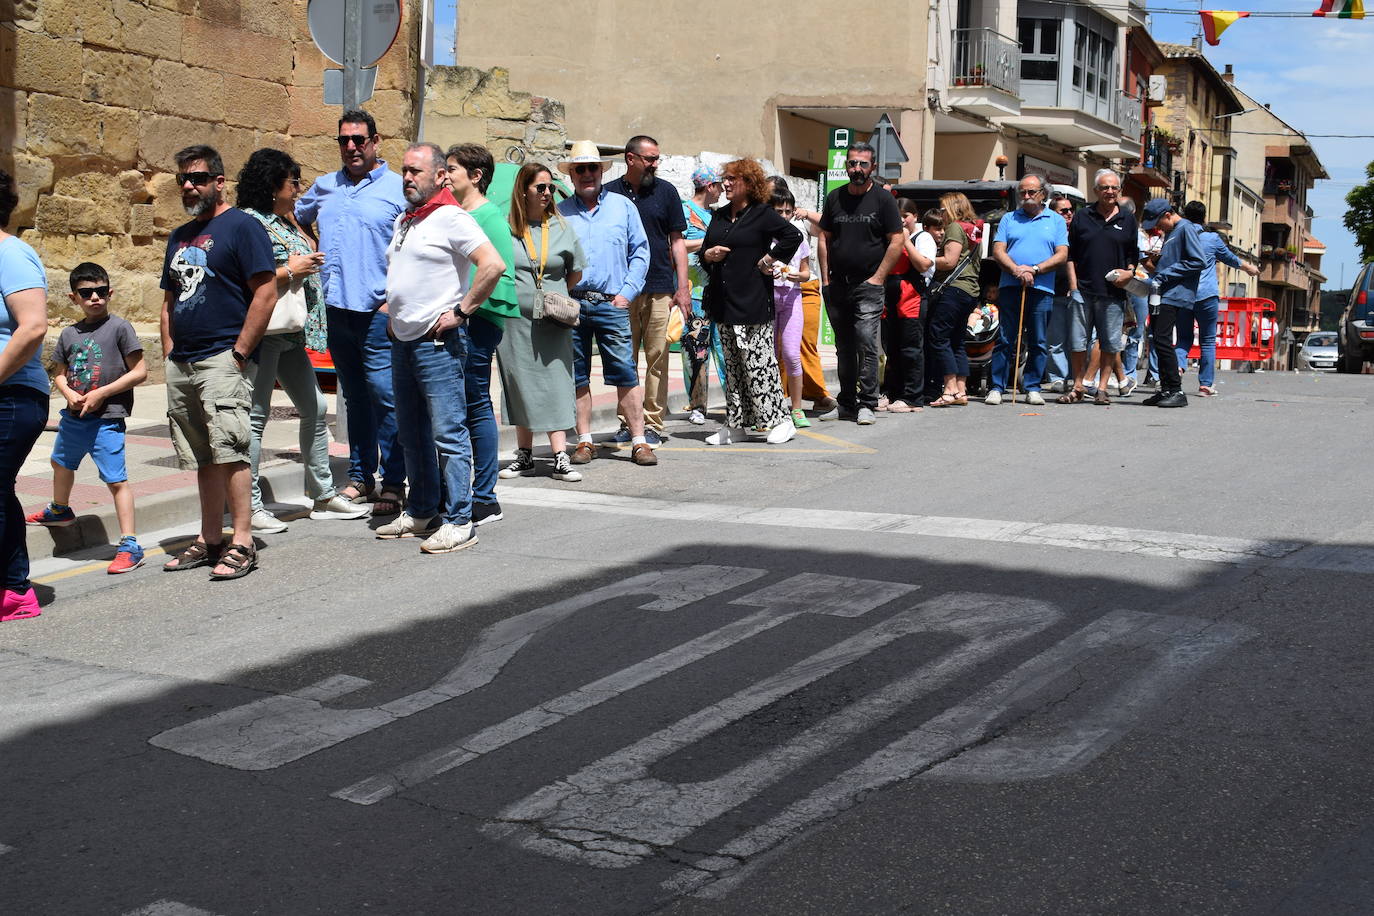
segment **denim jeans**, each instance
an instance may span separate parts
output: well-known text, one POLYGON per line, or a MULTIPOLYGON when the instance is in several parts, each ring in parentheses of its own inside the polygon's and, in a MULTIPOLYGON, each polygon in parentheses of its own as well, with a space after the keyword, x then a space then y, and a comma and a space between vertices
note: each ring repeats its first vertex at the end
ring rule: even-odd
POLYGON ((16 494, 17 476, 47 422, 49 407, 47 395, 27 386, 15 384, 0 387, 0 568, 4 588, 17 593, 25 593, 31 586, 28 578, 30 570, 23 510, 16 494))
POLYGON ((328 306, 327 313, 329 347, 346 406, 350 454, 348 478, 370 485, 380 467, 382 488, 399 488, 406 479, 406 467, 402 448, 397 447, 397 422, 395 418, 391 367, 392 349, 386 334, 387 316, 379 311, 359 312, 328 306))
POLYGON ((264 336, 258 352, 258 366, 253 385, 250 419, 251 426, 250 463, 252 474, 252 509, 264 508, 258 474, 262 437, 269 417, 274 384, 279 383, 299 413, 299 444, 303 462, 307 495, 316 500, 329 498, 335 494, 328 449, 329 439, 326 420, 327 406, 305 348, 303 332, 264 336))
POLYGON ((467 334, 467 346, 464 364, 464 380, 466 396, 466 425, 470 435, 474 473, 472 485, 472 497, 475 502, 496 503, 495 488, 498 476, 498 427, 490 394, 490 387, 493 357, 503 337, 503 328, 479 316, 475 316, 463 327, 467 334))
POLYGON ((422 519, 440 515, 444 523, 465 524, 471 520, 472 486, 472 446, 466 423, 466 390, 464 369, 468 347, 467 326, 449 331, 441 342, 424 339, 392 343, 392 373, 394 377, 398 438, 410 476, 409 515, 422 519))
POLYGON ((1123 351, 1123 372, 1127 377, 1134 378, 1136 373, 1140 354, 1141 343, 1145 333, 1148 315, 1148 301, 1146 297, 1128 295, 1128 302, 1135 316, 1136 322, 1135 326, 1127 332, 1126 345, 1123 351))
POLYGON ((943 388, 943 376, 968 377, 969 365, 965 349, 968 321, 978 301, 963 290, 946 285, 938 297, 932 300, 927 331, 928 368, 933 377, 928 381, 928 391, 938 397, 943 388))
POLYGON ((1194 323, 1196 323, 1200 353, 1198 368, 1198 381, 1200 386, 1211 388, 1215 380, 1216 337, 1219 303, 1219 297, 1210 297, 1195 302, 1192 309, 1179 308, 1175 324, 1175 337, 1179 369, 1187 366, 1188 353, 1194 340, 1194 323))
POLYGON ((991 390, 1005 391, 1009 388, 1012 361, 1018 348, 1018 332, 1020 335, 1020 350, 1027 354, 1022 381, 1024 391, 1038 391, 1041 387, 1047 356, 1045 341, 1053 296, 1051 292, 1034 288, 1003 286, 999 292, 999 337, 991 363, 991 390), (1025 292, 1024 330, 1017 332, 1023 320, 1021 298, 1023 288, 1025 292))
POLYGON ((1046 334, 1048 379, 1052 382, 1063 382, 1069 379, 1070 366, 1068 356, 1071 325, 1071 310, 1073 304, 1068 296, 1061 297, 1055 296, 1052 303, 1046 334))
POLYGON ((885 288, 862 281, 856 283, 834 282, 825 290, 825 306, 834 334, 837 359, 837 373, 840 386, 838 401, 842 408, 852 411, 861 408, 876 409, 878 401, 878 377, 880 342, 880 322, 885 300, 885 288))

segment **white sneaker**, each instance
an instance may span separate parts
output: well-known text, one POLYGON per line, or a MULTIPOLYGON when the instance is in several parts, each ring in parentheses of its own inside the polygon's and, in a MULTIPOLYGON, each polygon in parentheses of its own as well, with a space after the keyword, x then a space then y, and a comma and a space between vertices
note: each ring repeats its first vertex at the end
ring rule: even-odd
MULTIPOLYGON (((269 534, 284 532, 288 529, 288 525, 265 508, 261 508, 253 511, 251 518, 251 530, 256 533, 269 534)), ((367 511, 365 506, 363 512, 367 511)))
POLYGON ((329 498, 315 501, 309 516, 311 520, 322 520, 335 519, 346 520, 360 518, 369 514, 370 506, 366 504, 356 504, 337 495, 329 498))
POLYGON ((1043 406, 1045 402, 1043 397, 1039 391, 1028 391, 1026 394, 1025 403, 1032 406, 1043 406))
POLYGON ((378 539, 394 539, 426 536, 433 533, 439 520, 439 515, 423 518, 417 518, 411 515, 406 511, 402 511, 395 520, 376 529, 375 534, 378 539))
POLYGON ((796 434, 796 428, 792 420, 789 418, 771 429, 766 437, 766 441, 770 444, 779 444, 787 442, 794 438, 796 434))
POLYGON ((859 408, 856 418, 857 425, 873 425, 876 421, 876 416, 874 410, 867 408, 859 408))
POLYGON ((570 456, 565 452, 559 452, 554 455, 554 468, 552 474, 554 479, 566 482, 578 482, 583 479, 583 475, 571 465, 570 456))
POLYGON ((1120 385, 1118 381, 1115 377, 1110 377, 1106 386, 1109 393, 1118 393, 1120 389, 1120 385))
POLYGON ((701 409, 693 408, 688 418, 690 423, 694 425, 704 425, 706 421, 705 413, 701 409))
POLYGON ((475 532, 474 525, 470 523, 462 525, 451 523, 443 523, 436 532, 421 544, 420 549, 422 553, 435 554, 453 552, 475 545, 478 541, 475 532))
POLYGON ((994 406, 1002 404, 1002 392, 998 390, 991 390, 984 399, 985 404, 994 406))
POLYGON ((727 426, 721 426, 717 432, 707 437, 705 441, 709 445, 730 445, 737 441, 743 441, 746 437, 746 431, 742 428, 731 428, 727 426))
POLYGON ((1056 379, 1051 381, 1046 387, 1046 390, 1052 393, 1064 393, 1066 386, 1064 381, 1056 379))

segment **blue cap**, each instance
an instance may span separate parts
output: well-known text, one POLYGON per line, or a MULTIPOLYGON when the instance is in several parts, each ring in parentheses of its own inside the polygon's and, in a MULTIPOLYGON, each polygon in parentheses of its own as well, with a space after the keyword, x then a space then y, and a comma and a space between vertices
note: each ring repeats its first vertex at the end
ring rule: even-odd
POLYGON ((1153 198, 1147 201, 1142 211, 1142 219, 1141 228, 1146 231, 1153 229, 1161 217, 1174 209, 1168 200, 1164 198, 1153 198))

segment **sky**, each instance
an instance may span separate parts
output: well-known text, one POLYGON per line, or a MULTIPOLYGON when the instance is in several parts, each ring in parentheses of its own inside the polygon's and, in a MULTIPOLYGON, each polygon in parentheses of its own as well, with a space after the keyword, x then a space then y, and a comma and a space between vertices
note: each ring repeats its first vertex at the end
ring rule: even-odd
MULTIPOLYGON (((1374 134, 1374 13, 1364 21, 1314 18, 1240 20, 1225 32, 1218 47, 1203 45, 1204 53, 1219 72, 1232 63, 1238 87, 1297 129, 1308 134, 1374 134)), ((1307 198, 1314 211, 1313 235, 1328 246, 1322 265, 1331 290, 1353 281, 1361 261, 1352 235, 1342 226, 1346 193, 1365 180, 1365 167, 1374 157, 1374 140, 1309 137, 1331 180, 1318 182, 1307 198)), ((1309 13, 1320 5, 1317 0, 1206 0, 1207 8, 1258 12, 1285 11, 1309 13)), ((1154 13, 1151 32, 1157 41, 1188 43, 1199 28, 1198 16, 1154 13)), ((453 33, 458 0, 435 0, 436 63, 452 63, 453 33)), ((1171 9, 1191 7, 1189 0, 1164 0, 1151 5, 1171 9)), ((1262 181, 1245 182, 1259 191, 1262 181)))

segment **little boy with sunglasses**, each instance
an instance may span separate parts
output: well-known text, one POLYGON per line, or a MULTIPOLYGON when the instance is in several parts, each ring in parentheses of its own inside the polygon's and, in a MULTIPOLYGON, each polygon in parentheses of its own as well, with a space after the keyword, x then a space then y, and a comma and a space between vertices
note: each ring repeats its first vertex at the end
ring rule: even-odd
POLYGON ((74 268, 69 276, 70 298, 83 312, 83 319, 61 331, 53 356, 56 388, 66 400, 51 458, 54 490, 53 502, 27 517, 28 524, 61 527, 73 524, 77 518, 69 504, 77 468, 88 453, 93 457, 100 477, 111 490, 121 531, 117 553, 107 572, 113 574, 128 572, 143 565, 144 553, 135 536, 133 493, 127 479, 125 455, 125 419, 132 412, 134 388, 148 378, 141 343, 129 322, 108 312, 111 295, 109 276, 101 266, 87 261, 74 268))

